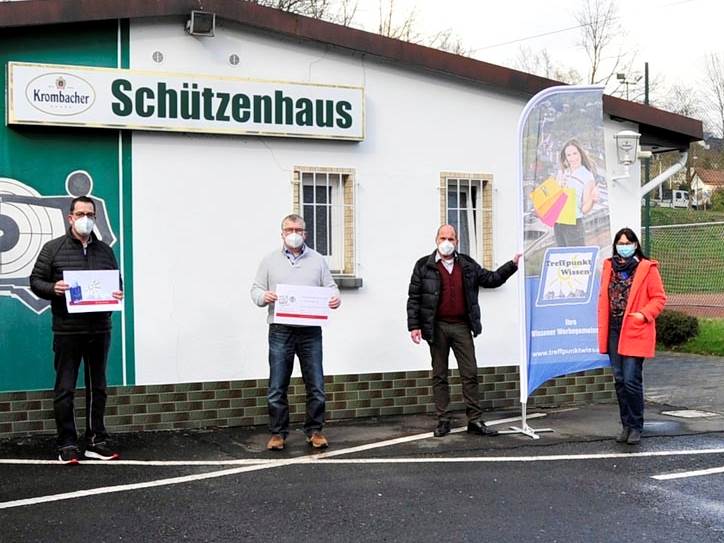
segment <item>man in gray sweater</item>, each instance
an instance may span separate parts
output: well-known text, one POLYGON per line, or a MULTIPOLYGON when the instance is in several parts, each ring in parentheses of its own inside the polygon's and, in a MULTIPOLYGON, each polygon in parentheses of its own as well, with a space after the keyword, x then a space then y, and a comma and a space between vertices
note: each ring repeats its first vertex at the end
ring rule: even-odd
POLYGON ((292 213, 283 219, 281 225, 282 248, 274 251, 262 260, 251 289, 251 298, 259 307, 268 306, 269 331, 268 335, 270 372, 267 398, 270 420, 271 437, 266 445, 268 450, 283 450, 289 430, 289 409, 287 393, 293 368, 294 356, 299 358, 307 398, 304 428, 308 444, 317 449, 325 448, 329 445, 322 431, 324 423, 326 395, 324 389, 322 334, 320 326, 303 326, 274 323, 274 303, 278 298, 276 290, 278 284, 285 284, 334 288, 334 294, 327 303, 331 309, 337 309, 341 303, 338 290, 323 256, 305 244, 306 234, 304 218, 292 213))

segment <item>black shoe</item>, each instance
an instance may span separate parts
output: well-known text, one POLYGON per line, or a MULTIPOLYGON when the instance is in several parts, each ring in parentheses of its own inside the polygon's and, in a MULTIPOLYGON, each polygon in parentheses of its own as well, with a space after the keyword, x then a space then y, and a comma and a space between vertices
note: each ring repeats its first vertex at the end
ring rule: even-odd
POLYGON ((101 460, 113 460, 119 458, 120 454, 112 449, 107 441, 99 441, 101 442, 89 443, 85 446, 84 457, 101 460))
POLYGON ((451 430, 451 426, 450 421, 444 420, 439 420, 438 424, 433 433, 434 437, 442 437, 448 434, 451 430))
POLYGON ((628 439, 631 432, 631 429, 627 427, 624 427, 619 435, 617 436, 615 441, 618 443, 623 443, 627 442, 628 439))
POLYGON ((486 426, 483 422, 479 421, 468 422, 467 431, 468 433, 472 433, 477 435, 486 436, 493 436, 498 435, 498 431, 497 431, 486 426))
POLYGON ((58 459, 61 463, 66 464, 74 465, 79 463, 80 452, 77 446, 73 445, 63 447, 59 448, 58 453, 58 459))
POLYGON ((631 429, 628 437, 626 441, 627 444, 631 445, 635 445, 640 444, 641 438, 641 433, 639 430, 635 429, 631 429))

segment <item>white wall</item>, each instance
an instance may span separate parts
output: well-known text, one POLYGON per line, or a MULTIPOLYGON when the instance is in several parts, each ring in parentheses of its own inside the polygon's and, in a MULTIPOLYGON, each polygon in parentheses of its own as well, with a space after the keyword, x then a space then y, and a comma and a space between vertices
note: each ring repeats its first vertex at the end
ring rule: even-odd
MULTIPOLYGON (((494 175, 494 264, 502 264, 516 252, 516 128, 524 100, 343 52, 277 38, 219 24, 215 38, 195 38, 184 34, 182 21, 134 22, 131 27, 131 68, 268 79, 365 86, 367 139, 359 143, 314 140, 208 136, 137 132, 133 134, 133 190, 136 378, 138 383, 257 378, 268 376, 265 310, 252 305, 248 291, 261 256, 279 247, 279 220, 291 210, 291 180, 294 165, 354 168, 358 182, 358 274, 365 280, 362 290, 342 290, 343 304, 325 331, 325 373, 335 374, 422 369, 429 368, 429 350, 408 340, 405 306, 408 282, 415 259, 434 250, 434 235, 439 222, 439 175, 441 171, 489 173, 494 175), (231 52, 242 58, 238 67, 227 63, 231 52), (151 60, 156 49, 166 56, 160 65, 151 60)), ((497 290, 480 291, 484 332, 476 341, 479 365, 518 364, 518 285, 512 280, 497 290)), ((632 224, 624 219, 638 200, 616 206, 617 222, 632 224)), ((627 187, 612 187, 612 199, 629 198, 627 187)))

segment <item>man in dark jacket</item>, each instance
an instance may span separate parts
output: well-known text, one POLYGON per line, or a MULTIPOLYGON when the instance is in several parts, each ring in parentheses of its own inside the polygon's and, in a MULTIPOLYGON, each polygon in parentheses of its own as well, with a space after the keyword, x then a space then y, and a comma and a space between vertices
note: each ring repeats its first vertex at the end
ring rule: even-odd
MULTIPOLYGON (((51 300, 55 376, 54 407, 58 436, 58 457, 61 462, 72 464, 78 463, 80 454, 74 416, 74 396, 80 361, 84 361, 86 393, 86 408, 85 457, 106 460, 117 458, 118 454, 110 448, 104 424, 104 416, 106 401, 106 364, 110 342, 111 312, 68 313, 64 294, 71 286, 63 280, 63 271, 92 270, 119 270, 112 248, 97 238, 93 232, 95 217, 95 204, 89 197, 81 196, 71 202, 68 220, 70 226, 66 235, 47 242, 42 248, 30 277, 31 290, 39 297, 51 300)), ((123 299, 122 290, 111 293, 114 299, 123 299)))
POLYGON ((516 272, 519 254, 495 271, 490 271, 483 268, 469 256, 456 251, 458 243, 456 229, 447 223, 438 229, 436 240, 437 248, 435 252, 418 260, 415 264, 410 283, 407 303, 408 325, 412 341, 418 345, 423 338, 429 343, 432 361, 432 377, 433 397, 438 418, 438 424, 434 432, 435 437, 441 437, 450 432, 448 365, 449 352, 451 347, 458 362, 468 423, 467 431, 479 435, 496 435, 496 431, 488 428, 481 419, 482 413, 479 404, 478 377, 473 338, 482 331, 478 291, 479 287, 494 288, 501 285, 516 272))

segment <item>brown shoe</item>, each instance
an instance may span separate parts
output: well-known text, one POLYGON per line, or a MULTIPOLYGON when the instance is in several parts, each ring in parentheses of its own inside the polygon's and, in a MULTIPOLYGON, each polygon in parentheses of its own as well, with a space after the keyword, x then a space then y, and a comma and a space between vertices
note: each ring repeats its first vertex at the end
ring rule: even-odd
POLYGON ((283 450, 285 447, 285 439, 281 435, 277 434, 273 434, 267 443, 267 450, 283 450))
POLYGON ((318 449, 323 449, 328 447, 328 442, 324 435, 320 432, 316 431, 312 433, 312 435, 307 437, 307 441, 313 448, 318 449))

